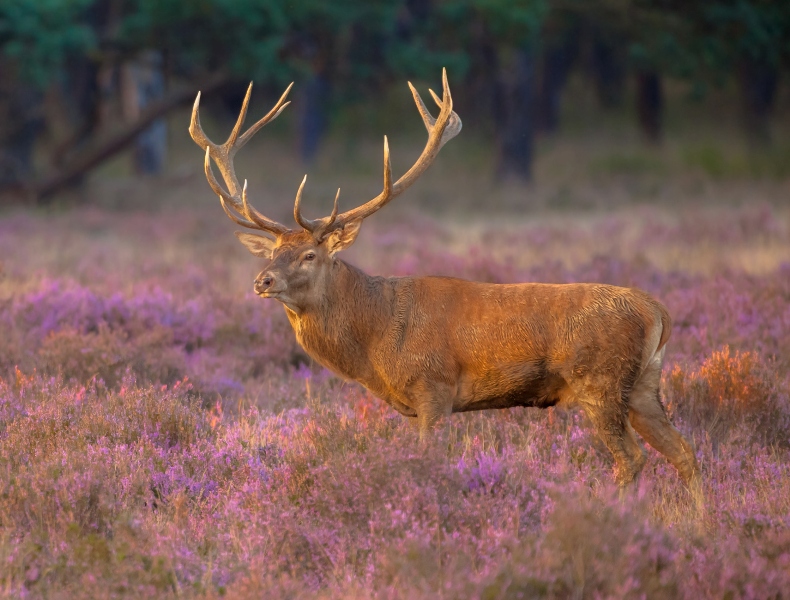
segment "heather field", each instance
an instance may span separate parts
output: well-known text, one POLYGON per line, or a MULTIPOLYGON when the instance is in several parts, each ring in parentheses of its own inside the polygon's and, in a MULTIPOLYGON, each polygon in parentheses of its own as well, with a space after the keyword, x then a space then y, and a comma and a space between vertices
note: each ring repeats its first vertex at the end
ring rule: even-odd
MULTIPOLYGON (((579 142, 554 146, 540 159, 535 186, 495 185, 470 148, 454 149, 409 193, 366 223, 347 260, 379 275, 443 274, 490 282, 592 281, 644 288, 667 305, 675 321, 663 375, 664 400, 674 423, 694 441, 704 477, 705 509, 697 512, 672 467, 652 449, 638 488, 621 501, 612 483, 612 458, 577 411, 515 409, 458 415, 428 443, 419 444, 416 430, 384 403, 311 363, 297 345, 280 305, 251 292, 259 262, 240 246, 200 171, 200 153, 192 147, 164 179, 136 181, 111 164, 85 191, 89 203, 0 212, 0 594, 9 598, 225 597, 230 598, 787 598, 790 581, 790 215, 786 176, 756 173, 742 157, 667 150, 614 149, 596 154, 579 142), (732 166, 724 176, 711 166, 732 166)), ((355 176, 345 178, 331 151, 312 169, 307 201, 312 215, 326 211, 339 182, 347 205, 377 193, 380 147, 372 142, 353 151, 338 148, 355 176)), ((254 202, 285 223, 300 171, 272 146, 259 145, 239 158, 239 173, 250 173, 254 202)), ((396 171, 411 158, 405 149, 394 153, 396 171)))

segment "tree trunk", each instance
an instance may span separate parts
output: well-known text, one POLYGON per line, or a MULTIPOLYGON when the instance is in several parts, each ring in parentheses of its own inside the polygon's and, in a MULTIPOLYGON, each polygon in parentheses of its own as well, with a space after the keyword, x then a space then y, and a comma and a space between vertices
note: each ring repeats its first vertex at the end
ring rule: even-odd
POLYGON ((762 145, 770 143, 770 116, 776 100, 778 84, 778 71, 776 67, 756 61, 748 60, 741 65, 740 74, 740 84, 742 99, 744 124, 748 138, 755 144, 762 145))
POLYGON ((12 75, 8 77, 8 65, 0 65, 0 92, 0 189, 20 186, 33 176, 33 153, 36 140, 44 125, 42 94, 32 86, 16 83, 16 78, 12 75))
POLYGON ((563 33, 562 37, 552 43, 548 43, 543 53, 542 60, 538 98, 538 126, 541 131, 548 133, 556 133, 559 128, 561 101, 561 96, 578 53, 577 33, 573 29, 563 33))
POLYGON ((620 44, 605 38, 601 32, 593 32, 590 67, 600 105, 606 109, 618 108, 622 106, 625 93, 625 67, 623 57, 624 52, 620 44))
MULTIPOLYGON (((122 96, 124 100, 124 113, 127 121, 135 122, 147 107, 162 99, 165 94, 165 80, 162 68, 163 64, 161 53, 150 51, 124 67, 124 71, 122 96)), ((167 152, 167 127, 164 118, 156 120, 138 135, 134 143, 133 163, 136 173, 144 175, 157 175, 164 169, 167 152)))
POLYGON ((299 112, 299 128, 300 154, 303 161, 308 164, 312 162, 317 154, 319 146, 328 127, 331 89, 331 78, 330 74, 332 51, 332 40, 309 37, 303 42, 301 51, 312 64, 312 73, 309 79, 301 89, 299 112))
POLYGON ((100 88, 99 65, 85 57, 75 57, 70 59, 64 73, 64 80, 55 84, 48 94, 49 106, 47 113, 48 128, 56 141, 49 157, 49 162, 53 167, 58 168, 68 161, 72 153, 77 152, 90 140, 93 133, 101 124, 103 99, 106 91, 100 88))
POLYGON ((470 25, 472 37, 472 48, 469 53, 471 62, 466 81, 466 93, 461 95, 456 102, 465 104, 458 113, 463 115, 464 124, 472 129, 489 133, 497 133, 503 129, 504 115, 504 105, 499 56, 495 38, 487 26, 483 18, 475 18, 470 25), (468 103, 463 100, 469 98, 468 103))
POLYGON ((525 46, 515 51, 512 67, 503 69, 506 75, 503 79, 504 118, 501 122, 499 133, 499 157, 498 174, 505 178, 514 177, 523 181, 531 181, 535 130, 535 68, 536 64, 534 48, 525 46))
MULTIPOLYGON (((116 86, 116 72, 115 65, 94 55, 79 54, 66 56, 65 77, 57 91, 58 106, 49 115, 50 126, 56 136, 60 133, 60 141, 56 143, 50 157, 51 165, 58 169, 68 162, 73 154, 79 154, 105 124, 107 119, 112 119, 116 86)), ((96 0, 87 6, 83 15, 84 25, 92 29, 98 39, 112 39, 121 20, 122 0, 96 0)), ((76 178, 72 183, 80 184, 76 178)))
POLYGON ((638 121, 643 134, 647 141, 656 144, 661 142, 663 131, 663 91, 660 75, 654 70, 644 70, 637 73, 636 82, 637 86, 636 93, 636 100, 638 121))
POLYGON ((327 114, 330 91, 329 81, 321 73, 314 73, 302 89, 302 103, 299 117, 300 125, 300 152, 303 162, 308 164, 313 162, 318 151, 320 143, 327 128, 328 118, 327 114))

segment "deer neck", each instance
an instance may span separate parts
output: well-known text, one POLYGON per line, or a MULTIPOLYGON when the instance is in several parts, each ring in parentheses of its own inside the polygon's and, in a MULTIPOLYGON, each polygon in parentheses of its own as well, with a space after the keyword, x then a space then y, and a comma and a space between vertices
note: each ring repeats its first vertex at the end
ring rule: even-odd
POLYGON ((367 379, 369 369, 370 346, 383 335, 391 320, 391 307, 393 292, 386 278, 369 276, 361 270, 340 260, 335 260, 326 287, 326 291, 315 305, 307 307, 298 313, 286 308, 287 315, 300 344, 310 356, 326 367, 348 378, 362 381, 367 379))

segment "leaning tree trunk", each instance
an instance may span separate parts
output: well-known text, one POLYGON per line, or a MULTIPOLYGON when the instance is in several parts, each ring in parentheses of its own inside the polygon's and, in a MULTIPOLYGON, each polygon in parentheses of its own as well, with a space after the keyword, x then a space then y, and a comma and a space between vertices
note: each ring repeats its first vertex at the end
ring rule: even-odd
POLYGON ((660 76, 655 70, 641 70, 636 77, 636 101, 637 115, 640 128, 646 140, 651 143, 660 143, 663 133, 663 106, 664 102, 662 84, 660 76))
POLYGON ((535 131, 535 70, 536 63, 534 47, 529 46, 518 49, 514 54, 512 64, 502 69, 503 109, 503 117, 500 121, 500 129, 498 133, 499 147, 499 155, 498 174, 505 178, 515 178, 525 181, 531 181, 535 131))
POLYGON ((97 132, 91 144, 75 154, 58 169, 35 181, 28 182, 24 191, 26 195, 36 198, 42 203, 48 202, 56 193, 80 180, 87 172, 129 147, 139 135, 159 119, 163 118, 173 110, 193 101, 199 89, 206 95, 227 82, 228 78, 225 73, 217 73, 203 79, 192 86, 169 92, 167 96, 149 105, 134 122, 128 123, 116 130, 104 132, 97 132))
POLYGON ((755 144, 766 144, 770 142, 770 116, 776 100, 778 84, 778 71, 776 67, 762 62, 747 60, 741 66, 739 80, 742 98, 744 124, 748 138, 755 144))

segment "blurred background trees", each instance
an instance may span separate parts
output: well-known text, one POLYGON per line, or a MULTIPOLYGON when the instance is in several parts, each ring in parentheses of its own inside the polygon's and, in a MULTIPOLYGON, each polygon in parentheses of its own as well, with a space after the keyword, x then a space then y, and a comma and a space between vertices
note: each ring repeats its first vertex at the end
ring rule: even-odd
POLYGON ((246 81, 251 79, 266 89, 279 92, 290 80, 298 80, 299 154, 307 163, 314 158, 331 120, 356 103, 384 93, 390 85, 414 78, 435 78, 443 65, 449 69, 456 98, 463 98, 463 119, 488 135, 496 152, 496 176, 530 180, 536 136, 550 135, 561 129, 560 104, 569 78, 578 73, 592 84, 603 109, 633 113, 647 143, 661 143, 666 81, 682 81, 690 94, 701 98, 713 88, 737 89, 745 136, 754 144, 770 144, 770 119, 782 73, 786 73, 790 56, 790 3, 782 0, 713 0, 701 3, 678 0, 377 0, 373 1, 275 0, 4 0, 0 5, 0 189, 21 198, 47 200, 65 187, 78 185, 89 171, 117 153, 133 147, 133 166, 139 174, 159 174, 167 158, 166 114, 192 100, 198 88, 222 98, 230 111, 236 110, 246 81))

